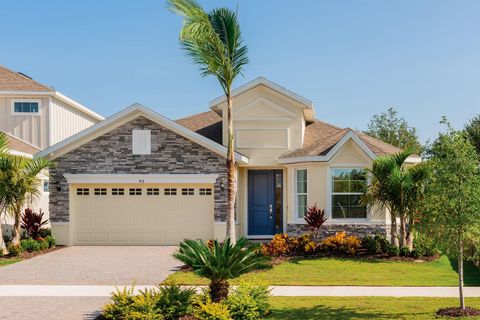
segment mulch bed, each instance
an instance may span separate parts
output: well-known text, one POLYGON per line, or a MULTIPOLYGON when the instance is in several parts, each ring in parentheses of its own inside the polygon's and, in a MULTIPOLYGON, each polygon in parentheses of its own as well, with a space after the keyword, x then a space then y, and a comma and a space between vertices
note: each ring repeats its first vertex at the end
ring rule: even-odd
POLYGON ((465 307, 465 309, 462 309, 458 307, 451 307, 447 308, 444 308, 440 309, 435 313, 439 316, 444 317, 467 317, 480 316, 480 310, 468 307, 465 307))
POLYGON ((9 260, 19 259, 23 260, 30 259, 34 257, 48 253, 54 251, 58 250, 64 247, 65 246, 54 246, 56 247, 49 248, 41 251, 31 252, 23 251, 25 252, 20 253, 20 255, 16 257, 4 257, 0 258, 0 261, 9 260))

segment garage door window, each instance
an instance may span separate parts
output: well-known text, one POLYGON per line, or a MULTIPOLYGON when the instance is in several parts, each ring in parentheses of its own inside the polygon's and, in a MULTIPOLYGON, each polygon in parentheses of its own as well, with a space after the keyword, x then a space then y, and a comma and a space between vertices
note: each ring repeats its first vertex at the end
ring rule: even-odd
POLYGON ((212 189, 210 188, 200 188, 199 191, 199 195, 212 195, 212 189))
POLYGON ((158 188, 147 188, 147 195, 159 195, 160 193, 160 189, 158 188))
POLYGON ((192 188, 182 188, 182 195, 194 195, 194 189, 192 188))
POLYGON ((94 194, 97 195, 106 195, 107 193, 107 192, 106 188, 95 188, 94 190, 94 194))
POLYGON ((78 195, 89 195, 89 188, 77 188, 76 193, 78 195))
POLYGON ((164 195, 176 195, 177 193, 177 189, 175 188, 165 188, 164 193, 164 195))
POLYGON ((142 189, 140 188, 130 188, 129 191, 129 195, 142 195, 142 189))
POLYGON ((112 188, 112 195, 124 195, 124 188, 112 188))

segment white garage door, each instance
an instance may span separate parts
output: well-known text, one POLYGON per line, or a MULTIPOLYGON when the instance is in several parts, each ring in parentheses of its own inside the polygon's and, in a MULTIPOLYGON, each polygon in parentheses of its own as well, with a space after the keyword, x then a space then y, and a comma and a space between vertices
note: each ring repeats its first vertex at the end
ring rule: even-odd
POLYGON ((129 184, 87 184, 83 185, 71 185, 71 215, 73 223, 74 245, 175 245, 184 239, 202 239, 207 240, 213 238, 214 216, 214 207, 213 186, 200 184, 173 184, 169 185, 161 184, 129 184))

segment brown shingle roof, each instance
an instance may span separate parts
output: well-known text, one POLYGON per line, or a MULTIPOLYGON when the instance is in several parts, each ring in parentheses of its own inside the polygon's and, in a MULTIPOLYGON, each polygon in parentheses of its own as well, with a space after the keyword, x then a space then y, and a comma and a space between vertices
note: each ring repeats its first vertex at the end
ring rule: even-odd
POLYGON ((6 68, 0 65, 0 91, 53 91, 53 89, 38 82, 26 76, 13 71, 6 68))
MULTIPOLYGON (((317 120, 314 122, 306 125, 305 130, 304 143, 303 147, 289 152, 279 157, 281 158, 287 158, 307 156, 320 156, 325 155, 352 129, 348 128, 340 128, 322 121, 317 120)), ((212 111, 208 111, 177 120, 177 123, 208 138, 222 144, 222 118, 216 113, 212 111)), ((402 150, 401 149, 358 131, 354 132, 366 145, 370 150, 378 156, 397 153, 402 150)))
POLYGON ((7 138, 7 144, 9 148, 16 151, 25 153, 33 155, 34 154, 40 151, 40 149, 33 146, 17 138, 16 138, 9 134, 4 132, 7 138))

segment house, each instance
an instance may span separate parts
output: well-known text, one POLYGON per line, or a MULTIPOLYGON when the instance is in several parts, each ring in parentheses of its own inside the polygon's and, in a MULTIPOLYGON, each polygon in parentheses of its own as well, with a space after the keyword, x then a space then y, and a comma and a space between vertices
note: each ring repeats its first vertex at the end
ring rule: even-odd
MULTIPOLYGON (((0 130, 7 135, 8 143, 11 153, 31 157, 36 153, 104 119, 103 117, 52 88, 42 84, 23 74, 15 72, 0 65, 0 130)), ((46 213, 45 217, 48 218, 48 200, 49 190, 48 173, 41 174, 42 182, 40 197, 35 201, 30 201, 28 206, 46 213)), ((5 224, 13 223, 9 217, 1 216, 0 223, 5 224)))
MULTIPOLYGON (((226 226, 226 102, 224 96, 210 102, 210 110, 175 122, 139 104, 135 104, 80 132, 40 152, 36 156, 49 158, 57 163, 51 171, 50 211, 53 231, 60 243, 67 245, 158 245, 177 244, 185 238, 224 239, 226 226)), ((279 232, 301 233, 307 206, 315 203, 326 210, 328 217, 325 232, 344 230, 353 234, 387 233, 389 221, 384 211, 360 205, 359 199, 367 182, 365 170, 377 157, 398 152, 398 148, 348 128, 341 128, 316 120, 314 107, 311 101, 264 78, 258 78, 233 91, 236 158, 238 166, 238 178, 236 210, 236 229, 238 237, 244 235, 254 239, 266 239, 279 232)), ((412 156, 408 161, 414 163, 421 159, 412 156)))

